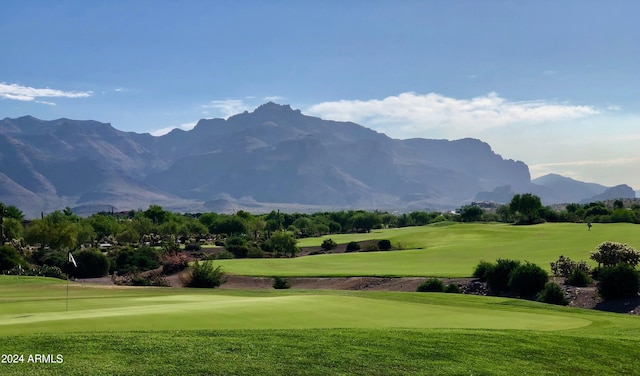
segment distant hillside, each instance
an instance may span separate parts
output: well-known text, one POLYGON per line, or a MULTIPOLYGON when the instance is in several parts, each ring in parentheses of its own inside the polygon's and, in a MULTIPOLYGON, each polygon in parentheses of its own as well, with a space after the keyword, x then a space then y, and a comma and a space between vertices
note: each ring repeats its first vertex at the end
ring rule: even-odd
POLYGON ((306 211, 315 209, 352 208, 400 210, 449 209, 474 200, 482 192, 502 191, 502 200, 509 200, 513 193, 539 191, 544 199, 561 200, 574 197, 578 186, 581 198, 603 193, 606 187, 572 181, 568 183, 559 177, 531 180, 526 163, 505 159, 493 152, 488 144, 476 139, 448 140, 411 139, 397 140, 354 123, 333 121, 307 116, 289 106, 267 103, 250 112, 245 112, 225 119, 202 119, 191 131, 175 130, 161 137, 120 131, 105 123, 64 119, 45 121, 28 116, 0 121, 0 201, 18 206, 30 216, 68 206, 81 208, 110 207, 120 210, 144 208, 153 203, 177 211, 232 211, 240 209, 258 211, 279 208, 306 211))

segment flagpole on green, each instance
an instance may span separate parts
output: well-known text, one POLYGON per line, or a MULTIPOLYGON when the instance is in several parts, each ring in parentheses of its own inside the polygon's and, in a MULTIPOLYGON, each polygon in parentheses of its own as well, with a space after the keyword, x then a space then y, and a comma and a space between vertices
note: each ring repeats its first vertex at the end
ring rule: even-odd
MULTIPOLYGON (((66 296, 66 309, 68 312, 68 308, 69 288, 69 273, 67 273, 67 277, 66 296)), ((77 268, 77 264, 70 250, 68 253, 68 262, 69 264, 73 264, 73 266, 77 268)))

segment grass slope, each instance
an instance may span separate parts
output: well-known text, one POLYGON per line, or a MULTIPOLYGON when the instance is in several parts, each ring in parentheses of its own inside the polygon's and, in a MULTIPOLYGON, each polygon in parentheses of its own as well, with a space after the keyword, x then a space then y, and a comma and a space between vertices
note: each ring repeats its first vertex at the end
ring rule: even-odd
POLYGON ((251 374, 273 375, 292 374, 324 375, 329 374, 380 375, 423 374, 427 375, 480 374, 510 375, 515 374, 639 374, 640 318, 554 306, 509 299, 445 294, 335 291, 224 291, 152 288, 110 288, 70 284, 69 312, 65 311, 66 286, 64 282, 42 278, 2 276, 0 280, 0 353, 5 354, 62 354, 64 362, 60 364, 0 364, 1 375, 83 375, 116 374, 120 375, 251 374))
POLYGON ((436 225, 379 230, 366 234, 343 234, 303 239, 299 240, 299 246, 319 246, 324 239, 331 238, 338 243, 376 239, 389 239, 394 246, 402 244, 403 251, 320 255, 290 259, 246 259, 218 261, 227 273, 240 275, 269 276, 413 276, 458 277, 470 276, 474 267, 480 260, 493 261, 498 258, 508 258, 531 261, 548 270, 550 261, 555 261, 561 254, 576 260, 588 260, 590 252, 603 241, 618 241, 640 248, 640 226, 632 224, 597 224, 588 232, 585 224, 544 224, 532 226, 516 226, 505 224, 468 224, 454 223, 446 226, 436 225))

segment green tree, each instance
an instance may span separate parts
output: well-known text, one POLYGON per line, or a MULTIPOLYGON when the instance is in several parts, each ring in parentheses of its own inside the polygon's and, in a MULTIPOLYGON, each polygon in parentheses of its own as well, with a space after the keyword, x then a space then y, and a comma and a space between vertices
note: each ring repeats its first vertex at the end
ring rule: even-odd
POLYGON ((529 193, 515 195, 514 196, 509 204, 509 209, 518 219, 517 223, 524 224, 533 224, 541 218, 539 214, 542 208, 541 201, 539 197, 529 193))
POLYGON ((9 240, 14 239, 19 239, 23 237, 24 230, 21 222, 15 218, 9 217, 4 219, 4 235, 5 239, 9 240))
POLYGON ((460 215, 463 222, 471 222, 480 221, 484 212, 480 207, 473 205, 471 206, 467 206, 463 207, 460 215))
POLYGON ((370 212, 359 212, 352 217, 353 228, 366 231, 366 232, 370 232, 374 227, 380 226, 382 222, 380 217, 378 214, 370 212))
POLYGON ((158 225, 164 223, 169 217, 170 213, 164 210, 161 206, 157 205, 150 205, 148 209, 144 212, 144 216, 150 219, 154 224, 158 225))
POLYGON ((298 253, 299 249, 296 244, 296 240, 292 233, 285 231, 276 231, 266 243, 268 250, 278 255, 285 255, 290 257, 294 257, 298 253))

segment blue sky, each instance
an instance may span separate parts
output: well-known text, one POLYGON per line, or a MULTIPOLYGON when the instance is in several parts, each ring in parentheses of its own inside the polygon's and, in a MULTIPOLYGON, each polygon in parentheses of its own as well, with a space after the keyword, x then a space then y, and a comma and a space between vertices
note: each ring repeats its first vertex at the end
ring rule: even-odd
POLYGON ((640 190, 640 58, 640 1, 374 1, 27 1, 3 2, 0 26, 0 117, 33 116, 48 120, 62 117, 110 122, 117 129, 158 134, 177 126, 188 130, 199 118, 226 117, 272 100, 326 119, 354 121, 395 138, 480 138, 504 157, 526 161, 534 177, 553 172, 585 181, 611 185, 626 183, 640 190))

